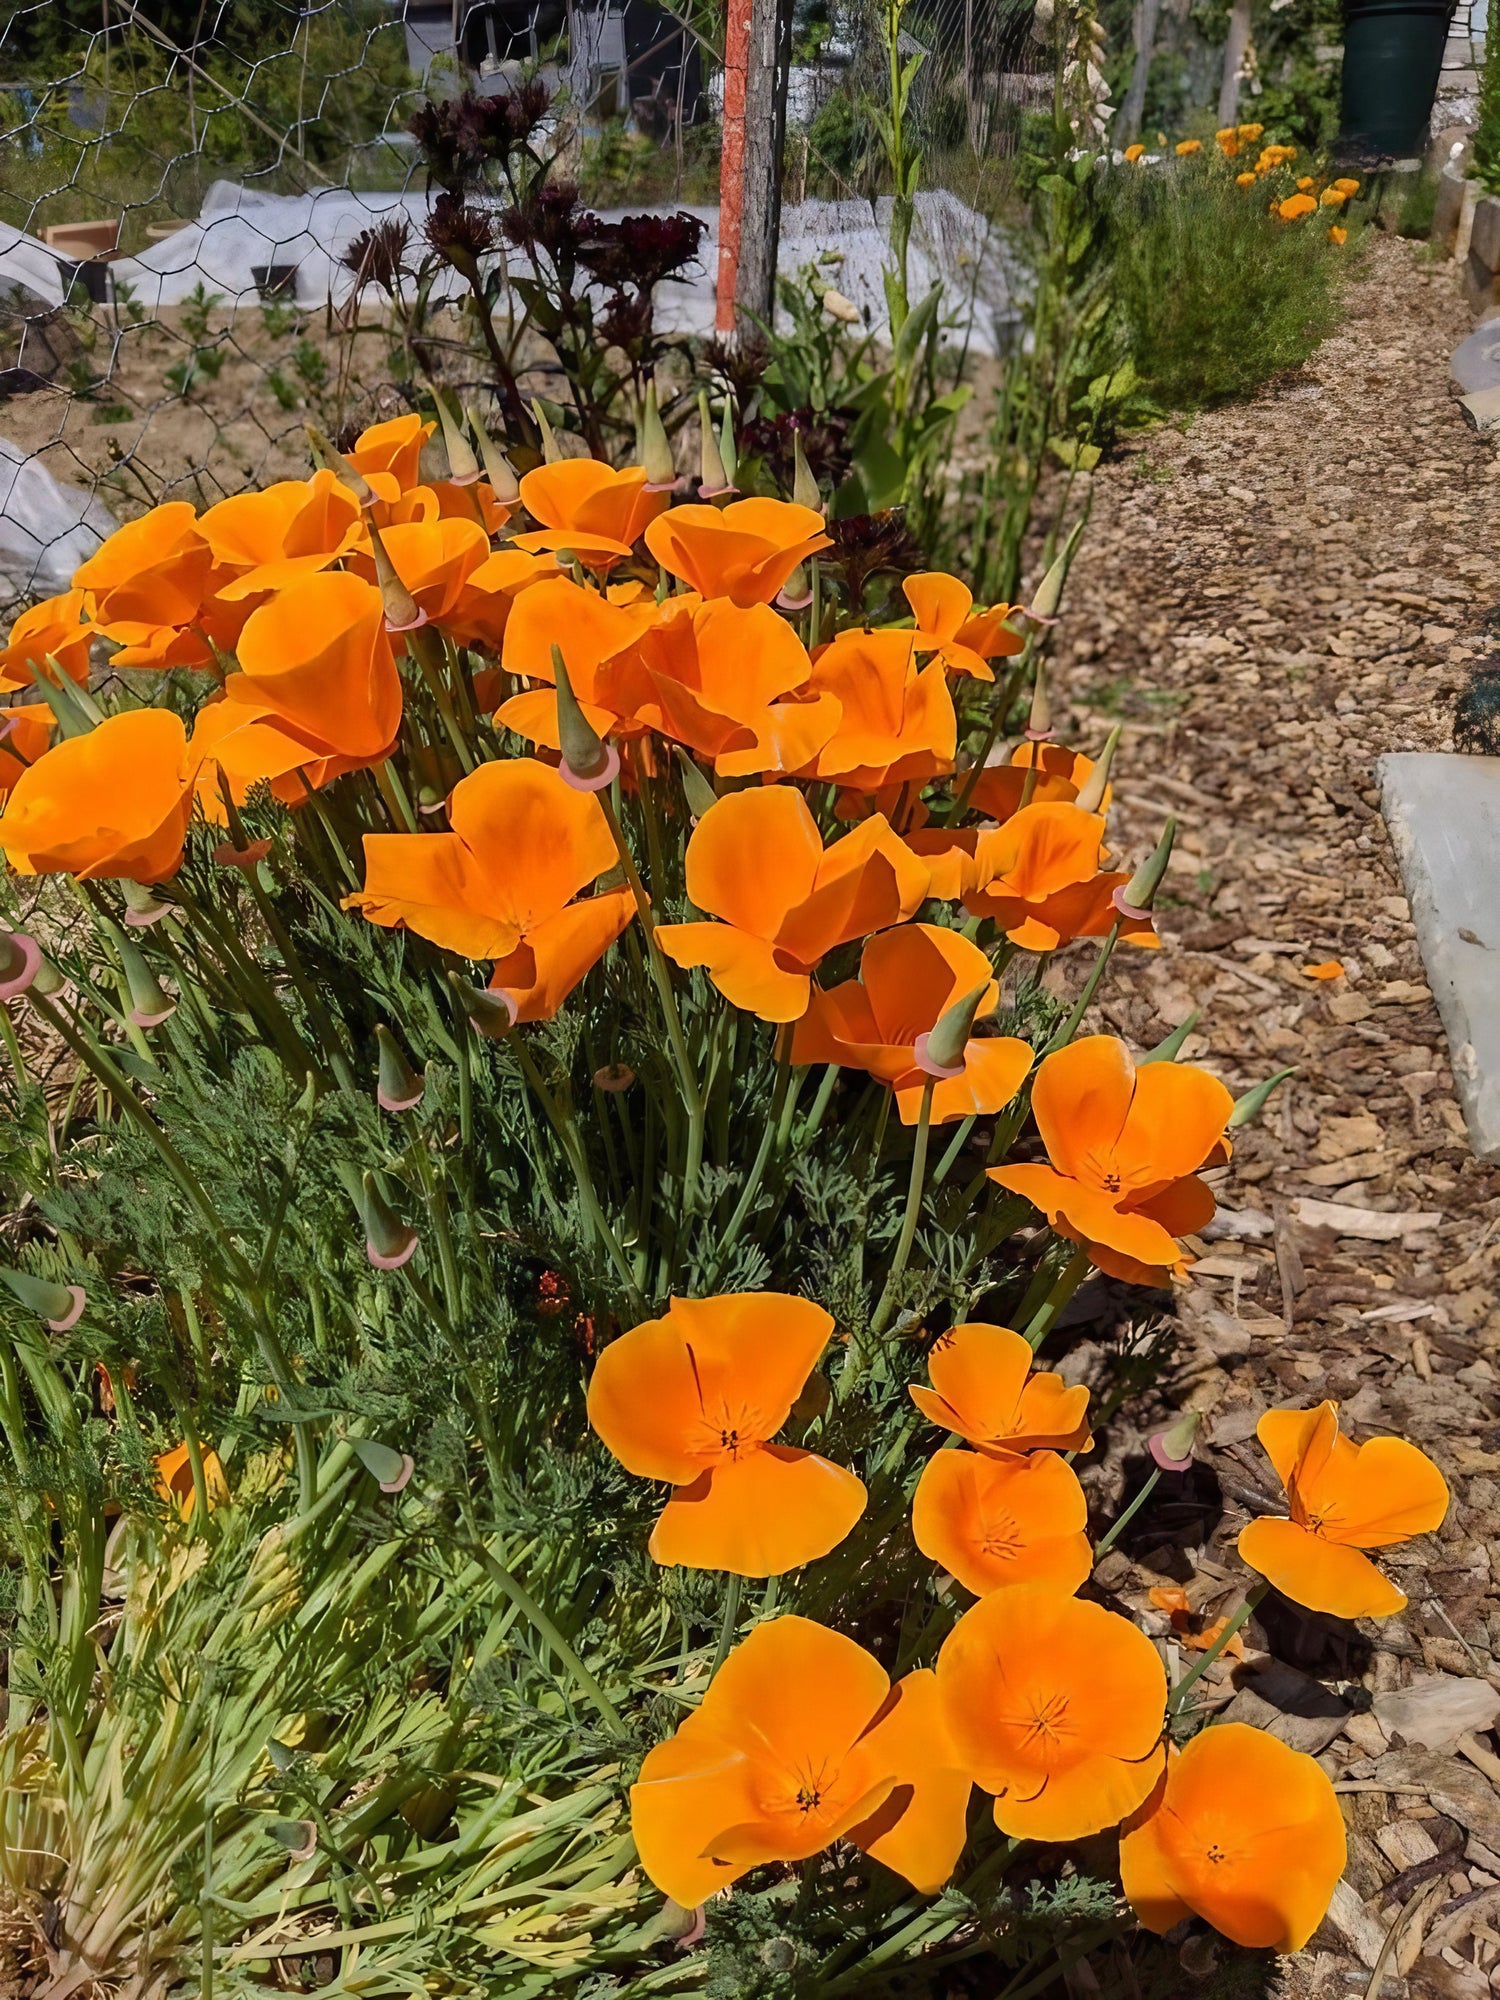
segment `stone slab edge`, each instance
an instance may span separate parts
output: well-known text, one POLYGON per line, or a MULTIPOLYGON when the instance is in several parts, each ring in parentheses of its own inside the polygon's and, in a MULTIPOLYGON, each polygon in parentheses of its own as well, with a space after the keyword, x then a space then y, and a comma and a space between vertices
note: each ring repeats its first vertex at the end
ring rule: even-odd
POLYGON ((1500 759, 1446 753, 1393 753, 1378 760, 1377 773, 1384 816, 1398 861, 1428 979, 1446 1032, 1458 1094, 1473 1151, 1480 1160, 1500 1162, 1500 759))

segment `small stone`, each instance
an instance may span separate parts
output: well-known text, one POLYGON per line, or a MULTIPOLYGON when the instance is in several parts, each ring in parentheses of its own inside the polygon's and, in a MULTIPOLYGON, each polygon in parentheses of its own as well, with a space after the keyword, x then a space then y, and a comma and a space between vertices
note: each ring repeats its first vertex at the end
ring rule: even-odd
POLYGON ((1318 1942, 1357 1958, 1366 1967, 1373 1968, 1379 1959, 1384 1942, 1384 1930, 1347 1880, 1339 1880, 1327 1912, 1317 1934, 1318 1942))
POLYGON ((1326 1003, 1329 1015, 1337 1022, 1348 1025, 1368 1018, 1373 1010, 1370 1002, 1357 992, 1332 996, 1326 1003))
POLYGON ((1500 1716, 1500 1693, 1485 1680, 1438 1675, 1415 1680, 1409 1687, 1376 1696, 1372 1713, 1393 1739, 1398 1738, 1406 1744, 1435 1751, 1451 1748, 1464 1733, 1489 1729, 1500 1716))
POLYGON ((1341 1698, 1310 1676, 1276 1661, 1242 1687, 1224 1713, 1224 1720, 1246 1723, 1263 1729, 1294 1748, 1316 1757, 1342 1732, 1348 1719, 1348 1710, 1341 1698))
POLYGON ((1365 1711, 1351 1714, 1344 1724, 1344 1735, 1365 1757, 1379 1757, 1389 1746, 1389 1739, 1385 1729, 1372 1713, 1365 1711))
POLYGON ((1399 1872, 1433 1859, 1440 1850, 1421 1822, 1413 1819, 1400 1819, 1376 1830, 1374 1840, 1381 1851, 1399 1872))

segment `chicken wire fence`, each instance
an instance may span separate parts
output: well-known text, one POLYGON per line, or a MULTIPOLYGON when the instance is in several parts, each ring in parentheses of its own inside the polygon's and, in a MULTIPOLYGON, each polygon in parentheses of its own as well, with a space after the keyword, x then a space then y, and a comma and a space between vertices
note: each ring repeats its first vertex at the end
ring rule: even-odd
MULTIPOLYGON (((60 589, 114 525, 167 498, 199 506, 307 469, 307 423, 337 437, 420 404, 424 372, 455 368, 466 395, 486 393, 484 353, 459 272, 428 258, 405 296, 393 301, 370 262, 371 241, 399 237, 421 250, 437 197, 410 123, 428 98, 497 99, 536 77, 546 86, 555 178, 576 180, 597 209, 688 209, 704 223, 696 266, 655 287, 657 319, 689 341, 711 337, 717 243, 715 176, 722 1, 498 0, 0 0, 0 615, 60 589)), ((928 167, 913 244, 915 287, 966 272, 963 339, 980 351, 1003 344, 1008 303, 985 180, 1012 149, 1026 109, 1045 103, 1050 69, 1031 0, 911 0, 901 19, 901 53, 924 56, 909 115, 928 167)), ((877 0, 795 0, 780 270, 823 262, 878 334, 884 322, 885 217, 870 102, 888 101, 888 61, 877 0)), ((501 246, 498 317, 525 354, 537 341, 511 294, 501 246)))

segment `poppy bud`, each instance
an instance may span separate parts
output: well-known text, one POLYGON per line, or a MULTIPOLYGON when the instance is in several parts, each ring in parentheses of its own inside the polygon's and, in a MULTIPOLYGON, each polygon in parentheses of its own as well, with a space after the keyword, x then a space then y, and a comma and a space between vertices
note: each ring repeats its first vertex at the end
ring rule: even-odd
POLYGON ((1175 1061, 1187 1039, 1202 1017, 1202 1009, 1194 1008, 1186 1019, 1154 1048, 1137 1058, 1137 1066, 1160 1061, 1175 1061))
POLYGON ((446 396, 434 385, 429 384, 438 416, 448 460, 448 477, 451 483, 462 486, 477 483, 481 475, 479 464, 465 434, 462 416, 450 409, 446 396))
POLYGON ((679 745, 676 751, 687 807, 696 823, 717 801, 717 794, 693 758, 679 745))
POLYGON ((1194 1441, 1202 1421, 1201 1411, 1188 1409, 1182 1413, 1177 1422, 1165 1430, 1152 1435, 1149 1440, 1149 1449, 1154 1462, 1165 1471, 1184 1472, 1191 1466, 1194 1441))
POLYGON ((170 913, 171 905, 156 896, 144 885, 127 878, 122 884, 126 906, 123 921, 129 927, 135 929, 149 928, 170 913))
POLYGON ((585 717, 572 689, 561 647, 553 642, 551 651, 556 681, 558 733, 562 759, 561 776, 578 791, 601 791, 613 781, 620 768, 618 752, 599 737, 585 717))
POLYGON ((474 406, 469 404, 466 408, 467 418, 478 444, 480 458, 487 478, 497 501, 508 504, 514 504, 519 498, 519 482, 516 474, 505 455, 489 434, 474 406))
POLYGON ((635 1081, 635 1073, 627 1064, 613 1063, 595 1070, 592 1080, 595 1088, 607 1093, 621 1092, 629 1088, 635 1081))
POLYGON ((377 1439, 350 1438, 346 1441, 367 1472, 376 1479, 381 1491, 389 1494, 400 1493, 409 1482, 414 1472, 414 1460, 410 1454, 400 1453, 377 1439))
POLYGON ((726 472, 722 456, 713 431, 707 392, 700 389, 698 399, 700 434, 700 469, 699 498, 706 501, 734 490, 726 472))
POLYGON ((1036 625, 1046 625, 1055 621, 1066 579, 1086 520, 1086 515, 1076 523, 1063 549, 1050 566, 1035 593, 1026 614, 1036 625))
POLYGON ((1296 1073, 1295 1067, 1287 1067, 1279 1071, 1238 1098, 1235 1102, 1227 1121, 1227 1129, 1236 1129, 1255 1122, 1272 1093, 1281 1083, 1296 1073))
POLYGON ((737 442, 734 427, 732 399, 726 395, 719 436, 719 455, 729 487, 733 490, 737 475, 737 442))
POLYGON ((965 1069, 966 1050, 978 1008, 987 991, 987 985, 980 985, 948 1007, 931 1030, 917 1036, 914 1047, 916 1065, 929 1076, 941 1080, 961 1075, 965 1069))
POLYGON ((313 455, 323 467, 334 472, 335 476, 354 493, 362 509, 368 509, 376 503, 378 497, 364 477, 318 428, 307 423, 304 428, 313 455))
POLYGON ((654 380, 648 382, 637 428, 637 457, 647 474, 646 490, 653 492, 675 491, 678 483, 672 449, 660 417, 654 380))
POLYGON ((361 1210, 366 1234, 366 1254, 371 1264, 380 1270, 395 1270, 405 1265, 416 1251, 418 1240, 416 1232, 401 1222, 383 1198, 373 1174, 367 1171, 362 1178, 361 1210))
POLYGON ((486 1038, 497 1039, 509 1033, 516 1023, 516 1010, 504 995, 474 986, 456 972, 449 972, 449 983, 474 1030, 486 1038))
POLYGON ((213 850, 212 858, 217 865, 237 867, 247 872, 256 867, 271 851, 272 843, 269 838, 250 842, 246 847, 238 847, 232 840, 220 843, 213 850))
POLYGON ((0 932, 0 1000, 13 998, 28 990, 36 978, 42 964, 40 949, 33 938, 23 932, 0 932))
POLYGON ((270 1822, 269 1829, 272 1838, 285 1849, 290 1859, 302 1861, 311 1859, 317 1850, 318 1838, 316 1823, 311 1820, 277 1819, 270 1822))
POLYGON ((1050 702, 1047 684, 1045 659, 1038 656, 1028 722, 1024 733, 1027 740, 1036 743, 1049 740, 1053 736, 1050 702))
POLYGON ((44 667, 38 667, 34 675, 36 691, 51 710, 63 737, 74 737, 89 733, 104 717, 87 692, 64 671, 53 654, 47 654, 44 667))
POLYGON ((78 1320, 84 1310, 86 1295, 82 1287, 43 1279, 13 1268, 0 1266, 0 1280, 25 1308, 40 1317, 52 1332, 68 1331, 78 1320))
POLYGON ((803 448, 800 430, 793 433, 794 456, 794 471, 792 497, 794 503, 820 513, 824 510, 823 497, 809 466, 803 448))
POLYGON ((402 1112, 410 1109, 420 1102, 425 1088, 423 1079, 414 1072, 397 1042, 384 1025, 378 1025, 375 1030, 379 1052, 377 1094, 377 1101, 383 1109, 392 1112, 402 1112))
POLYGON ((1112 899, 1116 910, 1126 917, 1141 919, 1150 914, 1157 891, 1166 871, 1175 837, 1176 820, 1169 816, 1156 847, 1124 886, 1115 890, 1112 899))
POLYGON ((368 524, 376 578, 381 592, 385 610, 385 625, 388 633, 406 633, 427 624, 427 614, 418 604, 395 570, 382 536, 372 519, 368 524))
POLYGON ((689 1909, 669 1898, 664 1902, 658 1921, 661 1935, 673 1941, 679 1950, 689 1949, 702 1938, 706 1930, 706 1918, 703 1904, 689 1909))
POLYGON ((1112 764, 1122 733, 1122 726, 1117 724, 1111 730, 1099 758, 1078 794, 1076 804, 1083 811, 1097 813, 1102 809, 1105 793, 1108 788, 1112 764))
POLYGON ((806 607, 811 601, 812 595, 806 563, 799 563, 776 596, 775 603, 781 608, 788 611, 797 611, 806 607))
POLYGON ((533 417, 537 425, 542 445, 544 463, 552 463, 559 461, 563 455, 550 422, 540 401, 534 398, 531 405, 533 417))
POLYGON ((175 1011, 176 1003, 161 987, 137 947, 126 937, 118 936, 117 945, 125 974, 130 1002, 130 1019, 137 1027, 146 1028, 161 1025, 175 1011))

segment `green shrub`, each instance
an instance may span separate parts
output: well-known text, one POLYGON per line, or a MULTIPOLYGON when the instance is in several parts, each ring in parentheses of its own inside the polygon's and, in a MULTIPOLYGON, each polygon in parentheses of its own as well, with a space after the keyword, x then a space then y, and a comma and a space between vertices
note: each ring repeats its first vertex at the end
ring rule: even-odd
POLYGON ((1164 408, 1193 409, 1247 393, 1270 376, 1303 363, 1338 322, 1340 286, 1350 248, 1330 243, 1326 227, 1336 218, 1327 211, 1285 224, 1267 215, 1268 195, 1292 192, 1274 176, 1242 190, 1216 161, 1186 163, 1173 172, 1141 170, 1118 174, 1109 192, 1113 234, 1113 290, 1127 348, 1145 391, 1164 408))

